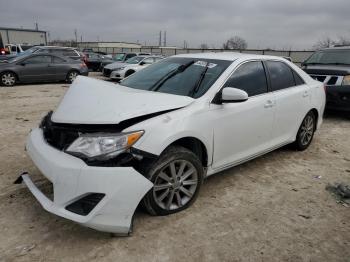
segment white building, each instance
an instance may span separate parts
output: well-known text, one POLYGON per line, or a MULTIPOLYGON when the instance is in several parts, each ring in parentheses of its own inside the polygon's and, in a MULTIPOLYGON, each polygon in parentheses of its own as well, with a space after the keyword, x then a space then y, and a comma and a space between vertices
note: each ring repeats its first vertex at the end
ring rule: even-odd
POLYGON ((19 44, 38 45, 47 45, 47 39, 46 32, 32 29, 11 28, 1 27, 0 28, 0 40, 2 37, 2 41, 4 45, 9 44, 19 44))

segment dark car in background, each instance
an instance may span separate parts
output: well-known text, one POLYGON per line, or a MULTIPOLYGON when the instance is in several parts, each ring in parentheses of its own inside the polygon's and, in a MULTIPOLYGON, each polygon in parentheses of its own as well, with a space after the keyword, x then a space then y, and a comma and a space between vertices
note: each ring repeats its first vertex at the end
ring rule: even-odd
POLYGON ((325 85, 327 97, 326 109, 333 110, 346 111, 350 112, 350 46, 346 47, 339 47, 329 48, 317 51, 310 56, 302 65, 303 70, 309 74, 314 79, 324 83, 325 85))
POLYGON ((4 86, 12 86, 19 82, 23 83, 36 82, 45 82, 66 81, 70 83, 79 75, 88 75, 88 69, 85 63, 79 60, 75 60, 65 57, 46 53, 35 53, 24 56, 19 56, 8 61, 0 64, 0 84, 4 86))
POLYGON ((114 62, 112 59, 105 55, 103 55, 96 53, 85 53, 86 59, 86 64, 89 69, 89 70, 96 71, 102 71, 103 66, 101 65, 105 64, 103 65, 109 64, 114 62))

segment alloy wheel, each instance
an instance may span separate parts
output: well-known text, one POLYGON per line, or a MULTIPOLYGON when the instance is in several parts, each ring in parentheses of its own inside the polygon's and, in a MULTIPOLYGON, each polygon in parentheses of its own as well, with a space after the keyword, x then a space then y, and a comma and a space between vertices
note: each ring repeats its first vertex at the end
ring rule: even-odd
POLYGON ((155 201, 157 205, 163 209, 168 210, 175 210, 180 208, 187 204, 192 199, 195 194, 198 183, 198 174, 196 169, 192 163, 186 160, 174 160, 161 169, 155 181, 153 189, 153 196, 155 201))
POLYGON ((78 75, 78 73, 74 71, 72 72, 70 72, 68 76, 69 81, 72 82, 75 80, 78 75))
POLYGON ((15 84, 16 80, 15 75, 11 73, 4 73, 1 77, 1 82, 6 86, 13 86, 15 84))
POLYGON ((314 120, 312 116, 311 115, 307 115, 304 120, 301 127, 300 137, 300 141, 303 146, 308 145, 312 139, 314 131, 314 120))

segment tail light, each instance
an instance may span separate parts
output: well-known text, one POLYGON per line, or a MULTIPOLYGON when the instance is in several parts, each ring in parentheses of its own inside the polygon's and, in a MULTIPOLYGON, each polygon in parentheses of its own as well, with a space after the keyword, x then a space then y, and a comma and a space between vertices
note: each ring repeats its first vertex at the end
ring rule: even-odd
POLYGON ((82 61, 81 66, 82 67, 87 67, 87 66, 84 61, 83 63, 82 61))

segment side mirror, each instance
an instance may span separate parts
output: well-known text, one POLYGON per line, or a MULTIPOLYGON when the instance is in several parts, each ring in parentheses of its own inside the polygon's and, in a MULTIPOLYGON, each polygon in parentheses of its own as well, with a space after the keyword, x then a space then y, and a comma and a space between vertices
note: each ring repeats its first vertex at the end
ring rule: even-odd
POLYGON ((219 104, 226 103, 234 103, 243 102, 248 100, 248 96, 247 92, 243 91, 243 90, 232 87, 224 87, 221 92, 217 94, 216 98, 214 99, 216 104, 217 103, 219 104))
POLYGON ((146 62, 142 61, 138 64, 142 66, 143 65, 145 65, 145 63, 146 62))
POLYGON ((21 66, 25 66, 27 64, 25 62, 21 62, 20 64, 21 66))

